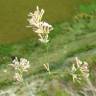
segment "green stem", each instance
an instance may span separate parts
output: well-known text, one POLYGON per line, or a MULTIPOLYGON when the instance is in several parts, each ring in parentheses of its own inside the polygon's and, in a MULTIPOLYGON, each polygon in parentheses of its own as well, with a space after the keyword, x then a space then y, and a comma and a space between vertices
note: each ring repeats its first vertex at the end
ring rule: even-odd
POLYGON ((86 78, 87 83, 89 86, 92 92, 93 96, 96 96, 95 89, 91 82, 89 78, 86 78))
POLYGON ((49 47, 47 42, 46 47, 46 52, 47 62, 49 62, 48 51, 49 47))
POLYGON ((49 53, 49 48, 48 43, 45 44, 46 48, 46 56, 47 60, 46 64, 49 64, 47 65, 48 67, 48 73, 51 74, 50 70, 49 61, 49 55, 48 57, 49 53))

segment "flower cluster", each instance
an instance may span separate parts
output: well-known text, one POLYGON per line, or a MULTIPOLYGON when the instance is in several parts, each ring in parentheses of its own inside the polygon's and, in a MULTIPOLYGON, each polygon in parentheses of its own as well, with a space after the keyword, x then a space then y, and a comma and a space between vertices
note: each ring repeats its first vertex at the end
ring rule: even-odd
POLYGON ((89 74, 88 63, 84 61, 85 62, 83 62, 76 57, 75 59, 76 63, 77 64, 73 64, 72 69, 72 73, 73 81, 78 81, 79 83, 82 79, 83 78, 88 78, 89 76, 89 74))
POLYGON ((48 43, 49 39, 48 36, 51 30, 52 32, 53 28, 52 25, 50 25, 47 23, 43 21, 42 22, 43 13, 44 15, 44 10, 43 9, 39 10, 39 8, 37 5, 37 10, 33 13, 31 12, 27 15, 31 18, 27 19, 29 23, 29 27, 33 27, 32 28, 35 33, 37 33, 37 34, 39 37, 39 41, 43 43, 48 43))
POLYGON ((46 72, 49 72, 50 75, 50 68, 48 62, 47 64, 43 64, 44 68, 48 71, 46 72))
POLYGON ((9 64, 14 68, 15 72, 14 79, 18 81, 23 81, 23 72, 27 72, 29 68, 30 67, 29 62, 27 59, 23 58, 18 59, 16 56, 15 58, 12 62, 12 64, 9 64))

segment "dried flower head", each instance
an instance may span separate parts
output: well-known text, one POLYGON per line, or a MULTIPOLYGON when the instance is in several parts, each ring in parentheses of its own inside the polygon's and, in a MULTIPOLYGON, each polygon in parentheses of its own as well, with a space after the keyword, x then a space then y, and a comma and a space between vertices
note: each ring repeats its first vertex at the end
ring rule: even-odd
POLYGON ((23 80, 22 74, 16 72, 14 76, 14 79, 19 82, 22 82, 23 80))
POLYGON ((32 17, 28 19, 28 21, 31 28, 32 26, 33 32, 34 30, 35 34, 36 32, 39 37, 39 41, 43 43, 48 43, 49 39, 48 40, 48 36, 50 32, 50 31, 54 30, 53 29, 52 25, 51 25, 47 23, 42 21, 42 17, 44 13, 44 11, 42 8, 40 12, 38 5, 37 8, 37 10, 33 13, 29 13, 28 17, 29 16, 32 17))
POLYGON ((39 34, 46 34, 51 33, 49 32, 53 30, 52 25, 47 24, 49 23, 43 22, 39 22, 39 24, 37 25, 39 25, 37 29, 35 30, 34 31, 39 34))
POLYGON ((43 65, 45 68, 49 73, 50 75, 50 68, 48 62, 47 64, 43 64, 43 65))
POLYGON ((24 72, 24 71, 28 71, 29 67, 30 67, 29 62, 28 60, 24 58, 20 58, 20 61, 16 56, 15 58, 12 62, 12 64, 9 64, 16 70, 18 70, 24 72))
POLYGON ((79 82, 84 78, 88 78, 89 74, 88 63, 87 62, 83 62, 76 57, 75 60, 76 64, 73 64, 72 67, 72 73, 73 81, 78 81, 79 82))
POLYGON ((31 12, 27 15, 31 18, 27 19, 30 25, 30 27, 36 26, 37 28, 40 21, 41 22, 43 14, 44 14, 44 10, 42 8, 40 11, 38 5, 35 12, 34 10, 34 13, 31 12))
POLYGON ((40 22, 39 28, 35 31, 38 35, 39 36, 39 40, 44 43, 47 43, 49 41, 48 36, 51 30, 53 30, 52 26, 45 22, 40 22))
POLYGON ((15 58, 12 62, 12 64, 9 64, 14 68, 15 72, 14 79, 17 81, 23 81, 23 72, 27 72, 30 67, 29 62, 27 59, 23 58, 18 59, 16 56, 15 58))

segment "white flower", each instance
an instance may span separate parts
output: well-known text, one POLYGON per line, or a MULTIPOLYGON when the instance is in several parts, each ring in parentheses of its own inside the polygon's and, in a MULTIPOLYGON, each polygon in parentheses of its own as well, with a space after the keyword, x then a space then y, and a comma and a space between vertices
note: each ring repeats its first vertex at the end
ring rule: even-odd
POLYGON ((21 82, 23 81, 22 75, 18 73, 15 73, 14 78, 16 81, 21 82))
POLYGON ((48 35, 44 35, 44 37, 42 34, 38 34, 39 38, 40 36, 39 41, 43 43, 48 43, 49 42, 48 37, 48 35))
POLYGON ((76 68, 74 64, 72 66, 72 72, 75 72, 76 70, 76 68))
POLYGON ((52 25, 47 24, 49 23, 43 22, 41 22, 37 25, 39 25, 37 28, 37 30, 33 30, 37 33, 40 34, 48 34, 51 30, 52 32, 53 28, 52 25))
POLYGON ((76 62, 76 66, 79 67, 82 65, 82 61, 77 58, 79 57, 75 57, 76 62))
POLYGON ((48 62, 47 64, 43 64, 43 65, 45 68, 49 73, 50 75, 50 72, 51 74, 50 69, 48 62))
POLYGON ((16 70, 18 69, 20 65, 19 64, 18 58, 16 56, 15 58, 12 62, 12 64, 10 64, 13 68, 14 66, 15 71, 16 70))
POLYGON ((44 14, 44 10, 42 8, 40 12, 38 5, 36 9, 37 10, 33 13, 31 12, 27 15, 30 16, 30 17, 31 18, 27 19, 31 27, 33 26, 38 27, 38 23, 41 22, 43 14, 44 14))
POLYGON ((27 59, 23 58, 18 59, 16 56, 15 58, 12 62, 12 64, 10 64, 15 70, 14 79, 17 81, 22 82, 23 80, 23 72, 29 71, 27 70, 30 68, 29 61, 27 59))
POLYGON ((29 62, 28 60, 24 58, 20 58, 20 61, 16 56, 15 58, 12 62, 12 64, 9 64, 16 70, 23 71, 27 71, 29 68, 30 67, 29 62))
POLYGON ((76 63, 77 64, 73 64, 72 67, 72 72, 71 70, 72 73, 73 81, 78 80, 76 81, 81 82, 79 81, 83 78, 81 77, 86 78, 90 77, 89 76, 89 74, 88 63, 84 61, 85 62, 83 62, 76 57, 75 59, 76 63))
POLYGON ((29 61, 28 60, 24 58, 20 58, 20 62, 19 62, 21 67, 23 70, 24 71, 28 71, 26 70, 30 68, 29 61))
POLYGON ((87 62, 84 62, 80 69, 84 76, 87 78, 89 77, 89 73, 88 64, 87 62))
POLYGON ((48 38, 48 34, 49 34, 52 29, 53 31, 53 29, 52 25, 47 24, 49 23, 44 22, 40 22, 39 24, 39 28, 36 29, 38 30, 33 30, 38 34, 39 38, 39 42, 40 41, 43 43, 48 43, 49 39, 48 38))
POLYGON ((43 43, 48 43, 49 39, 48 40, 48 36, 50 32, 50 31, 54 30, 53 29, 52 25, 51 25, 47 23, 42 21, 42 17, 44 13, 44 11, 42 8, 40 12, 38 5, 37 8, 37 10, 33 13, 29 13, 28 17, 29 16, 32 17, 28 19, 28 21, 31 28, 32 26, 33 32, 34 30, 35 34, 36 32, 39 37, 39 41, 43 43))

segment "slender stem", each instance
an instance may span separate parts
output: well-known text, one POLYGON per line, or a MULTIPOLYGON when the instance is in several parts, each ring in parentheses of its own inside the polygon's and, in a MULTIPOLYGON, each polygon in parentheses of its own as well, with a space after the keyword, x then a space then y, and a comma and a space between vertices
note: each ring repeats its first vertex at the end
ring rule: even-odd
POLYGON ((49 62, 48 51, 49 47, 47 42, 46 45, 46 52, 47 62, 49 62))
POLYGON ((96 96, 95 89, 91 82, 89 78, 86 78, 87 83, 89 86, 92 92, 93 96, 96 96))
POLYGON ((46 62, 48 69, 49 70, 47 70, 49 74, 51 74, 50 70, 49 61, 49 55, 48 57, 49 53, 49 47, 48 43, 45 44, 46 48, 46 52, 47 64, 46 62))

